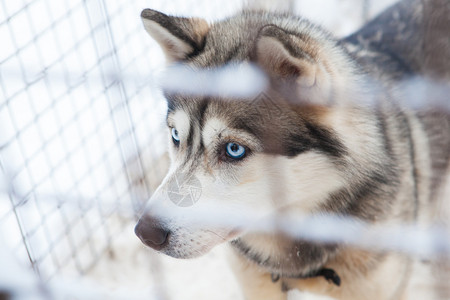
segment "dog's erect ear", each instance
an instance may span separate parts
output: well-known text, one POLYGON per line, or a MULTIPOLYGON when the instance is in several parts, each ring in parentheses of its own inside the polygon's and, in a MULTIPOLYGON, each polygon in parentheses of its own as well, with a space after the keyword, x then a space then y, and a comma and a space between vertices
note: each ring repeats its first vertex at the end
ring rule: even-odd
POLYGON ((314 53, 314 49, 310 40, 306 41, 299 36, 289 33, 275 25, 267 25, 261 29, 255 46, 257 63, 270 75, 279 78, 288 79, 294 79, 301 87, 311 87, 316 84, 317 77, 320 70, 314 53))
POLYGON ((160 45, 164 51, 167 59, 171 62, 180 61, 184 60, 188 57, 194 55, 203 49, 206 35, 209 30, 209 25, 204 19, 198 18, 186 18, 169 16, 157 11, 149 9, 144 9, 141 14, 142 21, 146 30, 160 45))

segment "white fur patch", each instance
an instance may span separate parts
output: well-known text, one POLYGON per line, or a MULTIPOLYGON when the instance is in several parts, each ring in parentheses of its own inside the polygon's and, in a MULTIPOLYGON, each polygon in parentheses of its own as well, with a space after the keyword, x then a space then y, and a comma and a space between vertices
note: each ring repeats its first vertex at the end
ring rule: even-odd
POLYGON ((171 34, 168 30, 158 24, 158 23, 148 19, 142 18, 145 30, 160 44, 164 51, 168 60, 173 61, 180 60, 185 58, 186 54, 190 53, 194 50, 190 45, 171 34))
POLYGON ((247 196, 242 201, 254 202, 248 204, 252 204, 272 209, 287 206, 291 206, 300 212, 305 213, 311 212, 315 208, 328 196, 330 192, 338 189, 343 185, 341 176, 332 163, 325 155, 313 152, 308 152, 293 158, 275 155, 257 154, 248 160, 247 165, 243 166, 240 180, 241 184, 235 188, 237 192, 247 196))
POLYGON ((189 116, 182 110, 178 110, 174 112, 176 113, 171 114, 168 119, 169 125, 175 128, 178 132, 178 134, 180 138, 180 143, 182 143, 187 139, 189 132, 190 127, 190 123, 189 116))
POLYGON ((217 118, 212 118, 208 120, 207 120, 204 126, 202 133, 203 140, 204 146, 205 144, 208 149, 208 145, 210 145, 216 141, 219 135, 223 134, 226 130, 228 126, 221 120, 217 118))

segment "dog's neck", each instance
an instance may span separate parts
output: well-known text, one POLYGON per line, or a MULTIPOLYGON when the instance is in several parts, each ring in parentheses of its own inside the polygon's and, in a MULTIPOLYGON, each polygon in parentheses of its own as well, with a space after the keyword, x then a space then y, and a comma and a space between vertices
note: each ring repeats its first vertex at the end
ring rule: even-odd
POLYGON ((232 241, 231 244, 236 251, 268 272, 277 276, 295 278, 310 277, 315 275, 320 276, 320 272, 324 267, 330 258, 334 257, 337 251, 337 246, 333 245, 323 245, 310 243, 302 241, 294 241, 282 236, 267 235, 261 234, 248 234, 232 241))

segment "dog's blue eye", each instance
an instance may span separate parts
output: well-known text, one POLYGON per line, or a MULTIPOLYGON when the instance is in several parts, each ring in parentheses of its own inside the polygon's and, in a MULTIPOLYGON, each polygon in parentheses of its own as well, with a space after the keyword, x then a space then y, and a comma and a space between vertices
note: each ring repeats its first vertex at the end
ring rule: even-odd
POLYGON ((246 152, 244 147, 238 144, 234 143, 227 143, 226 148, 226 152, 228 156, 234 159, 238 159, 242 158, 245 154, 245 152, 246 152))
POLYGON ((173 142, 177 145, 179 144, 180 140, 178 132, 175 128, 171 128, 173 129, 171 130, 173 142))

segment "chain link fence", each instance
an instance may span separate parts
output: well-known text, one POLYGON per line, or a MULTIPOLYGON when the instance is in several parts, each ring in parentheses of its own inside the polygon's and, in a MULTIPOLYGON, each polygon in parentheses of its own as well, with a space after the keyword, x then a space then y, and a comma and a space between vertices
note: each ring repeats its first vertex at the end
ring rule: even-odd
MULTIPOLYGON (((18 261, 9 268, 0 267, 0 291, 4 284, 22 296, 27 285, 32 296, 41 295, 41 299, 98 299, 106 297, 105 291, 77 282, 68 282, 56 287, 62 275, 98 278, 105 274, 95 269, 121 253, 122 248, 114 248, 125 230, 128 234, 138 212, 164 175, 167 167, 165 156, 166 136, 161 134, 166 106, 155 80, 164 65, 164 58, 160 49, 144 32, 139 15, 143 8, 149 7, 171 14, 203 17, 211 21, 230 15, 246 5, 278 9, 292 9, 318 22, 342 36, 351 32, 394 1, 321 0, 313 3, 309 1, 282 1, 276 4, 270 1, 169 1, 42 0, 1 1, 0 6, 0 170, 0 245, 0 265, 18 261), (34 275, 26 271, 29 266, 33 267, 34 275), (12 267, 18 269, 14 274, 9 273, 12 267)), ((155 256, 148 264, 154 280, 168 280, 139 294, 127 294, 122 298, 168 299, 173 292, 167 289, 174 264, 164 265, 155 256)))

